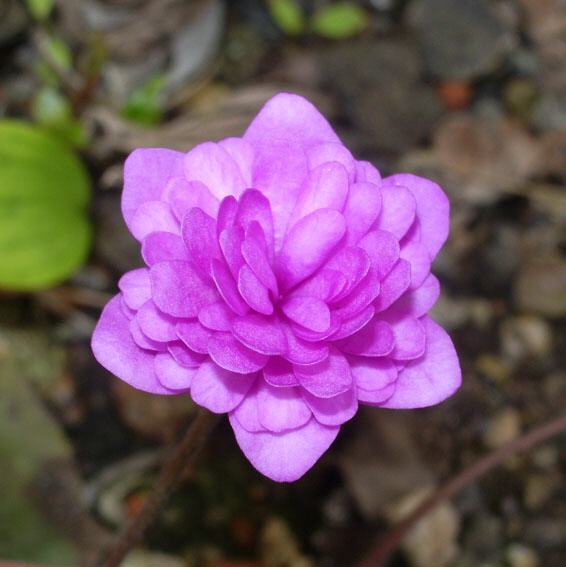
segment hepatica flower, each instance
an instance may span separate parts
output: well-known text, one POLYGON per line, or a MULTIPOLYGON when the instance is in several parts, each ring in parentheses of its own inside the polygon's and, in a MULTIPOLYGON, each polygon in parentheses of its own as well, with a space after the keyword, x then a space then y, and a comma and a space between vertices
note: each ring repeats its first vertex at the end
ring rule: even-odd
POLYGON ((430 272, 431 262, 449 235, 449 203, 443 191, 432 181, 404 173, 382 179, 375 167, 352 156, 320 113, 307 100, 293 94, 280 94, 268 101, 242 137, 203 143, 186 154, 166 149, 137 149, 126 160, 122 206, 124 218, 134 237, 140 241, 146 267, 126 273, 119 282, 120 292, 106 305, 91 341, 95 356, 105 368, 137 389, 156 394, 190 394, 195 403, 217 413, 227 413, 240 448, 258 471, 277 481, 294 481, 303 475, 331 445, 343 424, 354 416, 360 404, 396 409, 419 408, 439 403, 454 393, 462 381, 457 356, 447 333, 426 314, 439 296, 439 281, 430 272))

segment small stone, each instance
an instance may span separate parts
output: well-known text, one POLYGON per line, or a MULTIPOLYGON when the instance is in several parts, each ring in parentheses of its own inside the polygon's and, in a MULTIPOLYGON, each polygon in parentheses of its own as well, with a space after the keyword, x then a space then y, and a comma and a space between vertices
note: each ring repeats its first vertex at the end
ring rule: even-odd
POLYGON ((506 554, 508 563, 510 567, 539 567, 540 563, 539 557, 533 549, 517 543, 510 545, 506 554))
POLYGON ((541 137, 541 151, 544 158, 540 163, 540 174, 543 176, 554 176, 566 181, 566 128, 547 132, 541 137))
POLYGON ((286 567, 291 565, 294 567, 311 567, 314 565, 312 560, 301 553, 296 536, 291 531, 288 526, 282 519, 275 517, 271 517, 265 522, 261 536, 261 550, 260 552, 262 563, 265 567, 286 567))
POLYGON ((552 331, 548 323, 544 320, 535 316, 525 315, 504 320, 500 329, 500 336, 502 349, 504 354, 511 359, 517 361, 529 356, 544 356, 549 352, 552 346, 552 331))
POLYGON ((528 122, 533 112, 539 93, 537 86, 533 81, 526 78, 516 78, 509 82, 505 87, 503 95, 505 103, 510 112, 522 120, 528 122))
POLYGON ((549 255, 544 257, 535 257, 528 260, 521 271, 515 285, 514 296, 519 308, 524 311, 554 318, 566 316, 566 260, 557 255, 549 255))
POLYGON ((410 15, 411 22, 415 30, 426 65, 430 73, 441 78, 452 79, 468 79, 489 73, 501 65, 517 43, 516 29, 513 22, 509 22, 486 0, 421 0, 415 3, 410 15))
POLYGON ((511 369, 505 360, 488 353, 479 356, 475 364, 476 369, 490 379, 499 384, 507 382, 511 374, 511 369))
POLYGON ((483 436, 484 444, 491 449, 496 449, 506 444, 520 435, 521 425, 520 415, 518 411, 512 408, 508 408, 499 412, 493 417, 489 421, 487 428, 483 436))
POLYGON ((531 510, 536 510, 541 508, 546 503, 557 488, 557 484, 554 478, 547 474, 534 474, 528 477, 525 487, 524 500, 526 506, 531 510))

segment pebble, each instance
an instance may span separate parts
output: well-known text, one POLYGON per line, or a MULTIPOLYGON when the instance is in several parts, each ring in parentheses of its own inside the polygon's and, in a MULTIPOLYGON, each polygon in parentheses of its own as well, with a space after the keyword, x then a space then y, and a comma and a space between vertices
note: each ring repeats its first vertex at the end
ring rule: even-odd
POLYGON ((506 557, 510 567, 539 567, 540 563, 539 557, 533 549, 518 543, 514 543, 508 547, 506 557))
POLYGON ((525 315, 506 319, 501 325, 500 330, 501 347, 505 356, 512 360, 517 361, 529 356, 533 356, 540 357, 545 355, 551 350, 552 344, 552 331, 549 324, 543 319, 532 315, 525 315))
POLYGON ((489 421, 483 437, 484 444, 491 449, 496 449, 506 444, 520 435, 521 425, 520 415, 518 411, 513 408, 506 408, 494 415, 489 421))

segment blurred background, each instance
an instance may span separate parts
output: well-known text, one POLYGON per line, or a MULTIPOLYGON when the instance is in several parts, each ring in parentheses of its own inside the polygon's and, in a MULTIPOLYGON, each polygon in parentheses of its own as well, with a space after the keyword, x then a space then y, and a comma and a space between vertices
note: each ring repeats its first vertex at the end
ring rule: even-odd
MULTIPOLYGON (((141 264, 138 245, 127 232, 119 210, 123 159, 136 146, 157 146, 188 150, 201 141, 241 134, 264 101, 280 89, 301 93, 320 106, 356 157, 371 160, 384 174, 405 170, 430 177, 444 186, 452 201, 452 236, 435 265, 444 292, 433 314, 453 336, 465 371, 460 393, 439 407, 411 412, 363 410, 343 428, 338 441, 305 478, 291 485, 277 485, 257 474, 241 454, 226 421, 215 432, 196 469, 169 504, 141 547, 128 560, 127 566, 198 567, 347 567, 355 564, 389 524, 409 512, 433 487, 533 426, 563 411, 566 399, 566 9, 565 0, 233 0, 0 0, 0 559, 48 565, 78 565, 88 560, 142 505, 168 445, 177 439, 195 411, 189 397, 160 397, 141 393, 113 378, 95 362, 88 345, 101 306, 115 293, 118 275, 141 264)), ((419 567, 556 567, 566 564, 565 452, 563 440, 554 440, 512 459, 426 516, 392 559, 391 565, 419 567)))

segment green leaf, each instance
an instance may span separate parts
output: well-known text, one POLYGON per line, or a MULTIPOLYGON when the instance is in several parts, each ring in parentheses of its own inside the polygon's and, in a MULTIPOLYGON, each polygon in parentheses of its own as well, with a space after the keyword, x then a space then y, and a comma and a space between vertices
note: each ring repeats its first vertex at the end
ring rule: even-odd
POLYGON ((53 8, 55 0, 26 0, 27 7, 29 11, 34 18, 39 21, 43 21, 47 19, 51 12, 53 8))
POLYGON ((49 52, 54 61, 64 70, 70 70, 72 67, 73 59, 71 49, 63 39, 54 35, 50 35, 47 40, 46 45, 49 52))
POLYGON ((325 6, 316 11, 312 18, 311 25, 313 31, 319 35, 331 39, 344 39, 356 35, 366 27, 368 21, 366 12, 359 5, 349 2, 341 2, 325 6))
POLYGON ((162 75, 156 75, 141 87, 132 93, 126 102, 122 110, 122 116, 127 119, 148 126, 154 125, 160 122, 163 116, 162 103, 162 94, 165 83, 165 77, 162 75))
POLYGON ((0 228, 0 288, 18 290, 33 290, 51 286, 67 278, 85 261, 91 243, 91 229, 86 213, 90 197, 90 186, 88 174, 77 156, 56 137, 27 123, 3 119, 0 123, 0 228))
POLYGON ((34 98, 32 108, 32 113, 35 120, 47 130, 58 136, 64 141, 76 147, 85 147, 88 141, 87 133, 82 123, 74 117, 68 100, 58 91, 54 87, 47 86, 42 88, 34 98))
POLYGON ((304 31, 305 25, 305 20, 303 12, 297 0, 269 0, 268 6, 271 16, 275 22, 283 31, 289 35, 299 35, 304 31))

